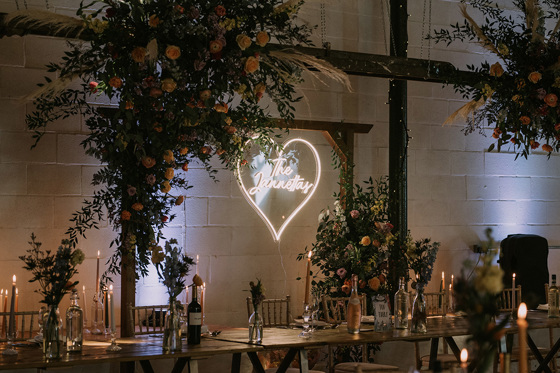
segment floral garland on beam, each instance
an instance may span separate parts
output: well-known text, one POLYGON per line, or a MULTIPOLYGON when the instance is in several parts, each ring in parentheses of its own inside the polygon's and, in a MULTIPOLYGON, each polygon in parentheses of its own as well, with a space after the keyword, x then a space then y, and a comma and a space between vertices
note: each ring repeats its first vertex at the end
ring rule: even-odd
POLYGON ((541 0, 542 7, 538 0, 514 0, 513 4, 519 12, 505 11, 496 3, 485 0, 470 0, 469 5, 483 14, 486 23, 480 25, 468 14, 465 4, 461 4, 461 10, 465 20, 463 24, 451 25, 451 31, 447 29, 436 30, 432 37, 438 42, 445 42, 449 45, 454 41, 476 41, 497 57, 498 61, 492 64, 485 61, 478 67, 471 65, 467 66, 472 73, 467 77, 461 74, 453 74, 448 81, 454 84, 455 89, 472 100, 449 117, 446 123, 450 123, 458 119, 467 119, 467 126, 464 132, 469 133, 479 130, 482 132, 486 125, 494 125, 493 136, 497 143, 490 146, 489 151, 493 150, 497 144, 498 150, 510 143, 517 155, 528 156, 531 152, 539 149, 549 154, 560 151, 560 107, 557 102, 560 95, 560 5, 557 1, 541 0), (545 27, 550 19, 555 27, 548 31, 545 27))
MULTIPOLYGON (((73 241, 104 218, 103 207, 107 212, 108 221, 122 234, 111 244, 118 249, 112 259, 110 271, 117 271, 121 256, 134 253, 141 272, 146 273, 150 258, 163 236, 161 231, 174 217, 173 208, 184 203, 183 192, 189 188, 186 178, 190 162, 197 161, 205 167, 212 177, 216 170, 212 159, 217 159, 232 170, 239 160, 243 165, 243 147, 249 138, 263 145, 272 145, 272 118, 260 100, 266 96, 281 118, 290 121, 294 116, 293 103, 297 102, 294 85, 301 82, 302 65, 311 61, 314 68, 323 66, 330 77, 349 82, 344 74, 322 61, 290 51, 293 45, 309 45, 310 28, 296 24, 296 15, 303 1, 268 1, 248 0, 239 2, 180 0, 130 1, 101 0, 80 7, 76 14, 83 20, 84 30, 79 33, 88 43, 74 42, 61 63, 49 64, 49 71, 57 73, 61 78, 53 82, 48 80, 35 96, 36 110, 27 117, 28 127, 34 131, 38 142, 49 122, 77 114, 83 115, 90 134, 83 142, 86 152, 100 160, 105 165, 94 177, 94 184, 101 188, 72 218, 74 225, 67 231, 73 241), (97 102, 112 102, 114 111, 103 110, 97 102)), ((49 25, 49 14, 41 16, 20 11, 10 16, 8 22, 49 25)), ((53 18, 51 26, 65 30, 63 16, 53 18)), ((69 17, 67 28, 75 27, 76 19, 69 17)))

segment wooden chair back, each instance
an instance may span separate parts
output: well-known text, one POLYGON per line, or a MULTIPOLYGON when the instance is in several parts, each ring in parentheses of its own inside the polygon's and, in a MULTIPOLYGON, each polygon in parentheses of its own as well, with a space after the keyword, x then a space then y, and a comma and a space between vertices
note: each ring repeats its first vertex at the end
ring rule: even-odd
MULTIPOLYGON (((287 294, 285 298, 271 299, 264 299, 261 304, 262 308, 263 326, 268 327, 289 326, 292 320, 290 300, 290 296, 287 294)), ((254 312, 253 305, 251 297, 246 297, 248 317, 254 312)))
MULTIPOLYGON (((499 296, 498 301, 498 307, 501 312, 509 312, 513 311, 512 297, 514 290, 511 288, 505 288, 499 296)), ((521 298, 522 294, 521 285, 518 285, 515 289, 515 305, 516 309, 521 302, 521 298)))
MULTIPOLYGON (((426 302, 426 316, 445 316, 447 313, 449 300, 447 291, 443 291, 439 292, 425 292, 424 295, 426 302)), ((410 292, 410 306, 412 310, 414 300, 416 295, 416 292, 410 292)))
MULTIPOLYGON (((15 317, 16 327, 17 334, 15 340, 20 341, 30 339, 34 337, 34 333, 38 331, 39 327, 38 323, 39 311, 19 311, 14 313, 15 317)), ((1 333, 0 337, 0 341, 4 342, 7 340, 6 335, 6 331, 8 327, 9 319, 10 312, 0 312, 1 333)))
POLYGON ((170 305, 133 306, 129 305, 129 312, 130 324, 133 335, 159 334, 164 332, 165 322, 165 316, 170 305))
MULTIPOLYGON (((332 297, 325 295, 323 295, 321 300, 324 316, 327 322, 335 324, 339 324, 346 320, 347 304, 349 300, 349 297, 332 297)), ((366 300, 365 295, 360 295, 360 299, 362 310, 362 315, 366 315, 366 300)))

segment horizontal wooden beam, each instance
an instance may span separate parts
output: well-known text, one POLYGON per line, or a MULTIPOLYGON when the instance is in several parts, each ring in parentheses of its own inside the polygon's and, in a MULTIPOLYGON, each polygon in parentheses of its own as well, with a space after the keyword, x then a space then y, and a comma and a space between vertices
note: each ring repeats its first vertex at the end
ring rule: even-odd
MULTIPOLYGON (((326 61, 350 75, 385 78, 392 79, 446 83, 451 74, 467 78, 472 73, 464 71, 459 71, 449 62, 408 58, 362 53, 307 47, 293 47, 293 49, 326 61)), ((0 37, 17 35, 22 36, 28 34, 68 38, 78 38, 87 40, 90 35, 90 30, 81 31, 81 29, 59 31, 52 27, 44 26, 28 26, 20 25, 13 21, 8 24, 4 21, 7 13, 0 13, 0 37)), ((277 45, 279 49, 285 47, 277 45)))

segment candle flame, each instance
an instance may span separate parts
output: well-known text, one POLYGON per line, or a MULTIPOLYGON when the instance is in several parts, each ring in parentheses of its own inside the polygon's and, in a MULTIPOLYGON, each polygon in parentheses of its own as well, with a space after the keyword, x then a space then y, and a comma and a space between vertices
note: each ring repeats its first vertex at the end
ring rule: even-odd
POLYGON ((443 280, 445 278, 445 274, 443 270, 442 272, 442 278, 443 280))
POLYGON ((468 352, 466 348, 463 348, 461 351, 460 355, 460 359, 462 363, 466 363, 468 359, 468 352))
POLYGON ((16 295, 18 295, 18 288, 16 288, 16 295))
POLYGON ((13 278, 13 283, 15 286, 16 282, 16 276, 14 273, 13 278))
POLYGON ((112 283, 109 287, 109 291, 113 291, 113 286, 112 283))
POLYGON ((312 251, 309 251, 308 255, 308 259, 310 259, 312 255, 312 251))
POLYGON ((523 302, 519 305, 518 314, 518 318, 521 319, 525 319, 527 315, 527 307, 525 303, 523 302))
POLYGON ((101 257, 100 256, 100 250, 98 250, 97 253, 97 258, 101 257))
POLYGON ((516 274, 514 272, 513 274, 513 278, 515 279, 516 278, 516 274))

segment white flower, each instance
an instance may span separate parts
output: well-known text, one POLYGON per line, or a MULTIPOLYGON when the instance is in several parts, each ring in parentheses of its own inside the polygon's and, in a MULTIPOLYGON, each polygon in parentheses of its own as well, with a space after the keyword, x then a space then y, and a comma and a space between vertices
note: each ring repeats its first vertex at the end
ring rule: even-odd
POLYGON ((486 292, 492 294, 497 294, 503 290, 503 282, 502 284, 503 271, 497 266, 484 266, 482 267, 476 267, 476 274, 477 274, 474 285, 477 291, 482 292, 486 292))

